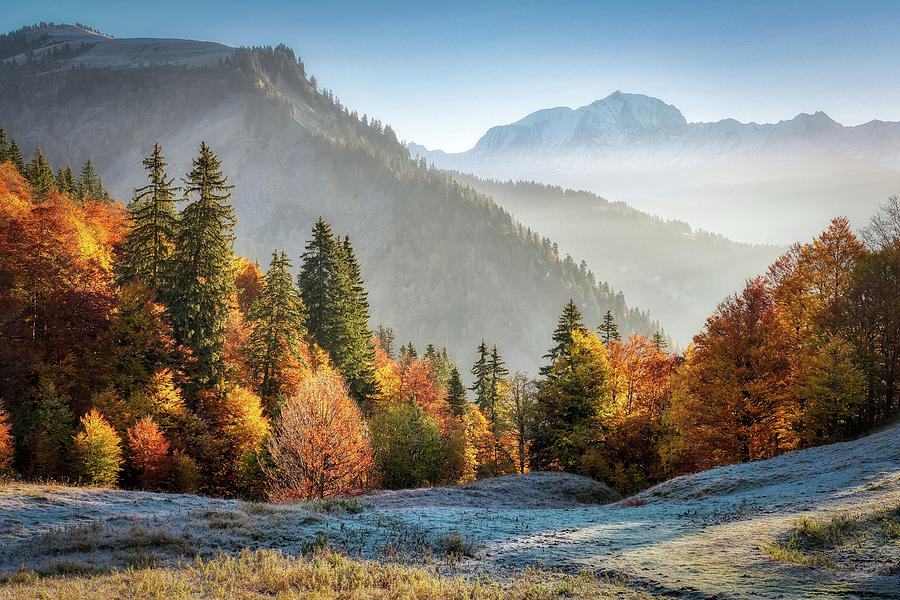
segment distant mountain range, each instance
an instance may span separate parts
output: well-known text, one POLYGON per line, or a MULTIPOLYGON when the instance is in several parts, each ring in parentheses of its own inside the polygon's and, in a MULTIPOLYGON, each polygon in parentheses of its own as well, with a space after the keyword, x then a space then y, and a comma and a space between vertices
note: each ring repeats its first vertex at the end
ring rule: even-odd
POLYGON ((846 214, 860 225, 887 196, 900 190, 900 123, 875 120, 853 127, 842 126, 820 111, 772 124, 741 123, 732 118, 710 123, 689 123, 677 108, 653 97, 617 91, 607 97, 576 109, 561 107, 537 111, 513 123, 490 128, 471 150, 453 155, 410 144, 410 154, 422 156, 437 166, 495 179, 524 179, 589 190, 670 217, 678 218, 741 240, 787 243, 813 235, 836 214, 846 214))

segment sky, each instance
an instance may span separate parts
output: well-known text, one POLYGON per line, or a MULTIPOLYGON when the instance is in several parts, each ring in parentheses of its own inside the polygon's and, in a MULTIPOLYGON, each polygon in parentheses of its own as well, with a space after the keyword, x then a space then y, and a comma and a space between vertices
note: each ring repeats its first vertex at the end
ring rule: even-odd
POLYGON ((670 2, 633 0, 476 2, 306 2, 294 0, 198 2, 163 0, 152 2, 69 0, 16 2, 1 0, 0 29, 7 31, 40 21, 81 22, 117 37, 176 37, 223 42, 232 45, 287 45, 293 48, 323 87, 331 88, 344 104, 392 125, 401 139, 448 151, 466 151, 490 126, 510 123, 540 108, 584 105, 618 90, 655 96, 679 108, 689 121, 709 121, 732 117, 742 121, 773 122, 820 109, 846 125, 877 119, 900 121, 900 2, 844 1, 708 1, 670 2))

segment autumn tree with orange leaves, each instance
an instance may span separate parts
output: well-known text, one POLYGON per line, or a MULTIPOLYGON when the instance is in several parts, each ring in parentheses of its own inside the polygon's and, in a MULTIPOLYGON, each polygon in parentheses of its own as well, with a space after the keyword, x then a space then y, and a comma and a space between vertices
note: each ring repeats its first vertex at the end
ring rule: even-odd
POLYGON ((127 436, 129 451, 129 462, 135 473, 140 486, 144 489, 157 490, 163 488, 173 473, 174 461, 170 451, 170 446, 156 422, 149 415, 140 420, 131 428, 127 429, 127 436))
POLYGON ((264 463, 264 471, 269 479, 270 497, 277 500, 289 498, 323 498, 352 492, 360 488, 372 465, 372 453, 364 420, 358 407, 349 396, 345 385, 339 376, 330 374, 315 374, 303 379, 295 394, 286 400, 273 426, 267 445, 269 460, 264 463))

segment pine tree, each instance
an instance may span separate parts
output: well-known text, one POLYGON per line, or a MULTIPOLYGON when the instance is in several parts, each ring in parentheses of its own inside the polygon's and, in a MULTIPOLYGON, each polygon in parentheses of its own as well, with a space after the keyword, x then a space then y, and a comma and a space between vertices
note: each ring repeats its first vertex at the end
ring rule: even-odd
POLYGON ((308 312, 307 327, 320 347, 328 351, 337 369, 347 380, 351 396, 360 402, 374 392, 374 349, 371 332, 368 328, 368 302, 359 267, 348 238, 342 242, 335 237, 329 224, 320 217, 313 229, 313 238, 306 244, 301 270, 298 276, 298 284, 303 302, 308 312))
POLYGON ((492 430, 495 434, 498 426, 498 408, 502 400, 503 381, 509 372, 500 356, 497 346, 495 344, 492 349, 488 365, 490 376, 490 383, 485 405, 481 407, 485 412, 491 421, 492 430))
POLYGON ((622 339, 619 333, 618 328, 614 320, 611 310, 607 310, 604 316, 603 321, 598 328, 598 330, 601 335, 601 340, 607 345, 612 341, 618 341, 622 339))
POLYGON ((653 336, 652 341, 653 344, 656 349, 662 351, 666 351, 668 346, 664 336, 662 335, 660 331, 656 331, 653 336))
POLYGON ((195 383, 201 386, 219 384, 224 374, 224 361, 223 352, 229 303, 234 288, 232 272, 235 217, 229 200, 233 186, 227 184, 227 177, 222 174, 220 161, 206 144, 202 142, 200 153, 192 162, 193 167, 184 180, 185 200, 195 199, 181 212, 173 253, 173 273, 169 295, 169 304, 176 341, 192 349, 196 364, 195 383))
POLYGON ((52 168, 48 163, 41 152, 40 148, 36 148, 33 154, 32 159, 26 167, 26 178, 32 185, 39 200, 44 200, 51 189, 54 185, 54 174, 52 168))
POLYGON ((448 382, 446 400, 454 414, 461 417, 465 413, 467 406, 466 393, 466 389, 462 381, 459 370, 455 365, 451 369, 450 377, 448 382))
POLYGON ((73 199, 77 190, 77 182, 75 181, 74 174, 69 164, 66 164, 65 168, 58 170, 55 183, 57 190, 73 199))
POLYGON ((92 162, 88 159, 83 166, 76 188, 76 196, 81 203, 94 202, 109 202, 111 199, 108 193, 104 188, 102 180, 96 172, 92 162))
POLYGON ((489 352, 485 341, 483 339, 477 348, 478 358, 472 368, 471 372, 475 378, 473 385, 469 388, 475 393, 475 404, 482 408, 490 402, 489 396, 490 392, 491 373, 489 361, 489 352))
POLYGON ((399 354, 400 360, 409 359, 414 359, 418 358, 418 353, 412 341, 410 341, 406 344, 402 345, 399 354))
POLYGON ((375 393, 375 350, 372 340, 372 333, 369 327, 368 296, 361 274, 361 269, 354 253, 349 237, 345 236, 343 244, 343 256, 346 267, 346 317, 349 327, 349 356, 341 372, 347 378, 351 396, 361 401, 375 393))
POLYGON ((151 155, 144 159, 143 163, 148 172, 149 184, 140 188, 135 188, 132 202, 128 208, 131 218, 130 228, 125 240, 120 280, 123 284, 137 278, 154 290, 165 292, 168 286, 166 280, 169 273, 170 259, 178 225, 174 207, 174 189, 165 171, 166 163, 161 153, 161 147, 157 142, 151 155))
POLYGON ((8 159, 17 169, 21 175, 25 176, 26 172, 24 156, 15 139, 10 140, 8 152, 8 159))
POLYGON ((565 305, 562 313, 558 320, 558 324, 556 329, 553 334, 552 338, 554 345, 550 351, 542 357, 548 359, 551 364, 540 369, 541 375, 546 375, 550 372, 552 363, 560 356, 567 354, 572 344, 572 331, 578 331, 583 334, 587 332, 582 320, 582 316, 577 306, 571 298, 570 301, 565 305))
POLYGON ((395 352, 394 348, 395 338, 394 334, 391 328, 384 328, 383 326, 379 325, 376 336, 381 347, 390 359, 395 360, 395 352))
POLYGON ((4 128, 0 126, 0 164, 1 164, 9 160, 9 145, 6 132, 4 128))
POLYGON ((433 345, 429 344, 426 352, 425 357, 431 361, 431 371, 435 384, 445 389, 449 382, 453 365, 448 355, 446 347, 442 347, 441 351, 437 351, 433 345))
POLYGON ((248 315, 251 326, 248 352, 252 371, 259 381, 259 396, 270 408, 280 399, 284 375, 282 370, 298 357, 301 339, 305 332, 302 300, 290 274, 291 263, 284 250, 273 254, 260 295, 252 305, 248 315))

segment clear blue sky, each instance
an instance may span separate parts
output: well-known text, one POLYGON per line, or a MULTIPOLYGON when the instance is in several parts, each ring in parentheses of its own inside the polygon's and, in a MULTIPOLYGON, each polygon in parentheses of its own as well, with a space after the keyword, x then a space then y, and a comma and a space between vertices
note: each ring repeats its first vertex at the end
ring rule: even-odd
POLYGON ((543 107, 584 105, 617 89, 656 96, 680 108, 690 122, 733 117, 745 121, 770 122, 821 109, 847 125, 874 119, 900 120, 900 2, 844 1, 705 1, 657 2, 632 0, 581 2, 558 0, 551 2, 364 2, 238 1, 200 2, 161 0, 155 2, 4 0, 0 18, 0 29, 8 30, 43 20, 82 22, 118 37, 179 37, 218 41, 234 45, 274 45, 282 41, 294 49, 323 86, 333 89, 345 104, 392 124, 401 138, 452 151, 467 150, 490 125, 510 122, 543 107))

